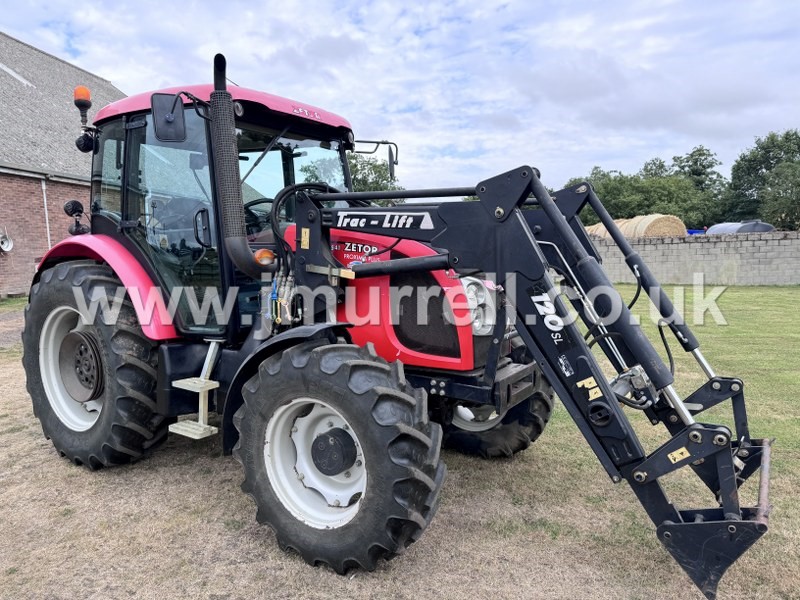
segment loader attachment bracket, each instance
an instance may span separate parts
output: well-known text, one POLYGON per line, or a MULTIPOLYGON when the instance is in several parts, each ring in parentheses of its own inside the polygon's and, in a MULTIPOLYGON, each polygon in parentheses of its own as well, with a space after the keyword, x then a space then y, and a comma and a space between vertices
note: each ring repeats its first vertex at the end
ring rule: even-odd
POLYGON ((644 460, 622 470, 626 477, 631 473, 634 481, 642 483, 656 479, 681 468, 692 462, 700 464, 713 455, 720 453, 730 458, 731 450, 730 441, 731 433, 725 426, 695 424, 677 434, 644 460))
POLYGON ((737 519, 726 513, 724 508, 679 511, 680 522, 666 521, 657 526, 657 536, 664 546, 706 597, 712 600, 716 597, 717 587, 726 570, 756 542, 768 529, 768 519, 771 508, 769 501, 769 476, 771 457, 771 439, 752 440, 753 458, 760 456, 760 480, 757 506, 742 508, 737 519))
POLYGON ((766 527, 751 521, 734 522, 730 521, 664 523, 657 528, 657 534, 664 546, 706 597, 710 599, 716 598, 718 584, 726 570, 766 532, 766 527))
POLYGON ((531 181, 532 169, 527 167, 520 168, 479 183, 476 189, 477 194, 481 201, 481 205, 485 207, 491 218, 503 221, 510 217, 514 208, 522 205, 531 193, 531 181))

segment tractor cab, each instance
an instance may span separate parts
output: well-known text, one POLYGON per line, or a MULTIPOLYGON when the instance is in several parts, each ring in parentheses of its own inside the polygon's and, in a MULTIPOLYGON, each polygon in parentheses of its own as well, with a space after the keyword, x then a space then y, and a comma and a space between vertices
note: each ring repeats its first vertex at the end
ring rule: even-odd
MULTIPOLYGON (((258 282, 235 268, 226 256, 223 240, 221 205, 217 198, 206 103, 213 87, 201 85, 130 97, 105 107, 97 114, 91 189, 92 232, 116 237, 134 254, 176 309, 175 324, 180 334, 205 336, 225 335, 227 316, 232 313, 234 323, 251 322, 258 308, 258 282), (159 111, 175 111, 166 119, 159 111), (171 128, 160 127, 161 122, 171 123, 171 128), (227 293, 236 288, 236 299, 227 293)), ((354 147, 349 124, 344 119, 324 111, 267 94, 241 88, 232 88, 235 103, 237 147, 247 242, 253 251, 275 248, 275 237, 271 221, 273 199, 285 187, 310 182, 325 183, 333 191, 349 191, 350 181, 345 151, 354 147)), ((288 200, 277 213, 279 232, 294 221, 294 200, 288 200)))

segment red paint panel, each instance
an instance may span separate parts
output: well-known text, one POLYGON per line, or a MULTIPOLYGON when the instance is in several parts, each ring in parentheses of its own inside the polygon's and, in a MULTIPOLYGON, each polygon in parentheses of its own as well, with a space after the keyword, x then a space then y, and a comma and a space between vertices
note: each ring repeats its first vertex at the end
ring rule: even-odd
MULTIPOLYGON (((349 331, 354 343, 361 345, 372 342, 378 354, 388 361, 399 360, 408 365, 451 370, 470 370, 474 367, 472 326, 463 286, 459 280, 448 276, 445 271, 439 270, 431 273, 450 301, 456 321, 460 352, 461 356, 457 358, 422 353, 406 347, 398 340, 391 322, 391 305, 389 277, 384 276, 356 279, 347 285, 354 290, 355 303, 348 299, 339 309, 337 317, 343 322, 357 322, 349 331)), ((331 230, 331 248, 333 256, 346 267, 354 261, 364 261, 364 245, 377 247, 378 252, 393 245, 397 240, 391 237, 338 230, 331 230)), ((408 257, 427 256, 437 254, 433 249, 422 243, 410 240, 400 240, 391 251, 408 257)), ((296 242, 295 226, 290 224, 283 236, 294 250, 296 242)), ((365 262, 376 262, 389 260, 391 252, 368 257, 365 262)))
MULTIPOLYGON (((249 101, 263 105, 271 110, 317 122, 335 127, 344 127, 351 130, 350 123, 343 117, 319 108, 289 99, 246 88, 231 86, 228 89, 234 100, 249 101)), ((211 84, 175 87, 131 96, 105 106, 98 112, 95 118, 95 124, 112 117, 125 114, 150 110, 151 106, 151 97, 153 93, 175 94, 181 91, 185 91, 205 101, 209 101, 210 95, 214 88, 211 84)))

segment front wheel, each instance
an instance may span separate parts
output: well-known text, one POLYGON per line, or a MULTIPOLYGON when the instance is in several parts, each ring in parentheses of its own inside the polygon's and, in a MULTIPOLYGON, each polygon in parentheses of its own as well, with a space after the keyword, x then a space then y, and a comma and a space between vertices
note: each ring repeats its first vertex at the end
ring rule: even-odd
POLYGON ((501 414, 497 414, 491 406, 471 407, 463 405, 455 405, 449 422, 444 424, 444 447, 466 454, 479 456, 485 458, 509 457, 528 448, 542 433, 551 416, 554 404, 554 397, 552 388, 537 367, 534 373, 534 391, 528 398, 501 414))
POLYGON ((405 381, 400 363, 388 364, 376 356, 372 348, 309 341, 264 360, 257 373, 243 388, 244 403, 233 418, 240 437, 233 454, 245 468, 242 489, 256 500, 258 521, 271 525, 282 548, 296 550, 310 564, 327 564, 340 574, 355 566, 372 571, 380 558, 388 559, 400 553, 421 535, 436 511, 446 466, 440 461, 441 428, 428 420, 426 394, 410 387, 405 381))

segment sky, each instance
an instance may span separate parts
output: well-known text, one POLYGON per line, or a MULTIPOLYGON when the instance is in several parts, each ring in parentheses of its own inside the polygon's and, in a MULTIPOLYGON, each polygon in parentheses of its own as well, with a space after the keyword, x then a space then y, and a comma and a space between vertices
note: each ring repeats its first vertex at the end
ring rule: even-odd
POLYGON ((791 0, 707 1, 654 0, 635 2, 606 1, 466 0, 411 2, 374 0, 150 1, 32 1, 6 4, 0 16, 1 31, 107 79, 126 94, 212 80, 212 56, 221 51, 228 59, 228 77, 239 85, 266 91, 337 112, 351 122, 357 139, 389 139, 399 144, 398 182, 406 188, 468 186, 524 164, 539 167, 545 185, 558 190, 572 177, 588 176, 594 166, 635 174, 649 158, 671 159, 701 145, 716 153, 725 177, 738 156, 766 133, 800 127, 800 3, 791 0))

